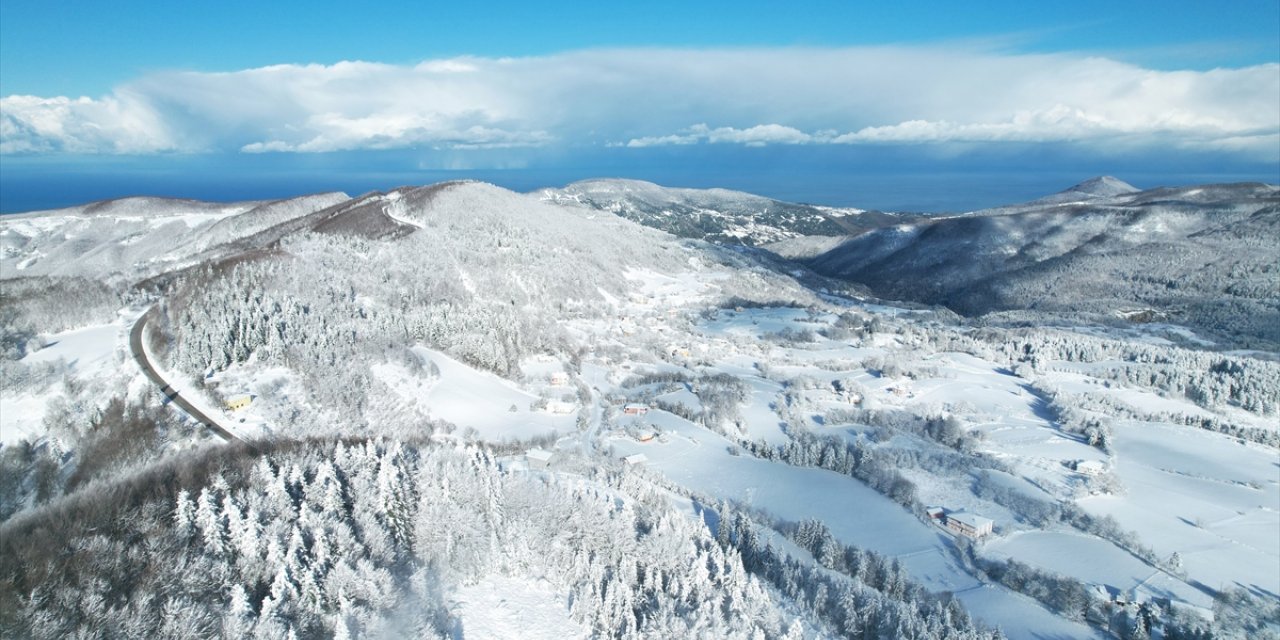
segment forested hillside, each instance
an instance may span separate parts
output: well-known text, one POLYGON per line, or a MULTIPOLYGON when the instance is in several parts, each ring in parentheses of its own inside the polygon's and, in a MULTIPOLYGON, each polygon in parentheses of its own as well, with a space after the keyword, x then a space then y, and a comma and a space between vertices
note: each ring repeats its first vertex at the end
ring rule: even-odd
MULTIPOLYGON (((0 635, 7 637, 164 637, 895 638, 1269 638, 1280 632, 1280 479, 1276 479, 1280 374, 1275 352, 1228 349, 1229 328, 1196 326, 1239 304, 1262 310, 1231 325, 1258 347, 1269 344, 1257 326, 1274 305, 1275 188, 1244 185, 1140 192, 1104 179, 1026 205, 869 231, 810 264, 847 267, 882 295, 960 300, 977 322, 945 309, 853 297, 850 287, 751 245, 746 236, 683 238, 595 208, 468 182, 230 206, 143 198, 0 220, 6 251, 0 293, 0 635), (1167 279, 1133 275, 1145 259, 1167 279)), ((645 194, 703 206, 746 203, 732 215, 668 211, 672 219, 753 220, 764 198, 632 186, 645 194)), ((809 211, 784 220, 769 212, 762 237, 790 237, 797 252, 828 241, 796 236, 809 211)))
POLYGON ((1189 326, 1236 346, 1275 349, 1280 342, 1280 225, 1280 190, 1258 183, 1147 191, 1064 201, 1037 202, 978 215, 926 220, 868 232, 803 262, 821 274, 861 283, 882 297, 941 305, 970 316, 1012 311, 1058 314, 1082 314, 1082 318, 1156 320, 1189 326))
POLYGON ((533 194, 540 199, 563 204, 575 204, 612 213, 641 224, 663 230, 679 236, 729 244, 759 245, 804 235, 827 236, 844 236, 898 222, 898 217, 880 212, 849 208, 827 207, 784 202, 750 194, 722 189, 676 189, 636 180, 600 179, 576 182, 560 189, 543 189, 533 194))

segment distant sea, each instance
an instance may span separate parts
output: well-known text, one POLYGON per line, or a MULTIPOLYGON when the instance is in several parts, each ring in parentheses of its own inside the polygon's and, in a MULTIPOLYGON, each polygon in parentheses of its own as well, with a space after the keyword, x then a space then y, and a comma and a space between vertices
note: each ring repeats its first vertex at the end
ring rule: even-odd
POLYGON ((344 166, 334 158, 313 157, 289 158, 288 166, 275 166, 262 157, 212 163, 194 155, 168 158, 76 159, 68 160, 0 158, 0 214, 59 208, 100 200, 140 195, 224 201, 277 199, 326 191, 343 191, 353 196, 408 185, 423 185, 447 180, 476 179, 521 192, 560 186, 586 178, 619 177, 646 180, 673 187, 729 188, 794 202, 908 212, 961 212, 1029 200, 1060 191, 1096 175, 1111 174, 1140 188, 1221 182, 1256 181, 1277 182, 1273 169, 1227 173, 1114 171, 1115 167, 1045 169, 1012 167, 966 169, 826 165, 812 162, 790 164, 726 163, 650 162, 629 166, 615 162, 572 167, 444 170, 436 169, 392 170, 360 165, 344 166))

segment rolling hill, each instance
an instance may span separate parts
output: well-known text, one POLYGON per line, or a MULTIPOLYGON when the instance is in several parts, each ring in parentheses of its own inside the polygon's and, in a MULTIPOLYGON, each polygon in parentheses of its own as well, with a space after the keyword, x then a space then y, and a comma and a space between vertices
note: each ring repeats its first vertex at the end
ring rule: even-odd
POLYGON ((1244 183, 1137 191, 1113 179, 1099 179, 1034 202, 965 216, 923 219, 870 231, 798 259, 818 273, 863 284, 882 297, 946 306, 965 315, 1023 311, 1144 319, 1168 319, 1240 345, 1280 345, 1280 189, 1272 185, 1244 183))
POLYGON ((829 236, 850 235, 898 221, 898 217, 876 211, 790 203, 741 192, 722 189, 686 189, 665 187, 644 181, 617 179, 596 179, 577 182, 560 189, 545 189, 535 192, 534 196, 546 201, 564 204, 575 204, 610 212, 641 224, 664 230, 678 236, 729 244, 759 245, 804 235, 829 236))

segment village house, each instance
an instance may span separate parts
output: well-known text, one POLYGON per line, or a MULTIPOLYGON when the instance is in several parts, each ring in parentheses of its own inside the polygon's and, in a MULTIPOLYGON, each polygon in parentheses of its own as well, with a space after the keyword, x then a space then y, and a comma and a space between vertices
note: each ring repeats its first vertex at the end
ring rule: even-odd
POLYGON ((531 449, 525 454, 529 469, 540 469, 549 467, 555 454, 553 452, 540 449, 531 449))
POLYGON ((948 529, 974 539, 989 535, 993 532, 994 521, 988 518, 964 512, 946 514, 945 523, 948 529))
POLYGON ((554 372, 550 374, 549 379, 550 384, 554 386, 564 386, 568 384, 568 374, 564 372, 554 372))
POLYGON ((623 411, 624 415, 633 415, 631 416, 645 415, 649 410, 648 406, 641 404, 631 403, 624 406, 623 411))
POLYGON ((623 461, 626 466, 633 467, 644 465, 647 461, 647 456, 641 452, 623 457, 623 461))
POLYGON ((231 411, 239 411, 249 406, 253 402, 253 397, 249 394, 238 394, 227 397, 224 403, 225 408, 231 411))

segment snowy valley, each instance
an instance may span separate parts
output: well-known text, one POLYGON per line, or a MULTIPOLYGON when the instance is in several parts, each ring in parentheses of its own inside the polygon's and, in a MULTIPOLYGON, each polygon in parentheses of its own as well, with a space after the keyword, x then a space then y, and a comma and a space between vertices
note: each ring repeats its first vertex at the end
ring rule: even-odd
POLYGON ((1260 638, 1280 635, 1280 226, 1280 189, 1270 185, 1224 185, 1143 191, 1102 178, 1030 203, 954 217, 793 205, 733 191, 670 189, 636 181, 598 180, 520 194, 476 181, 231 205, 137 198, 0 219, 0 634, 9 637, 300 637, 1183 638, 1260 638))

